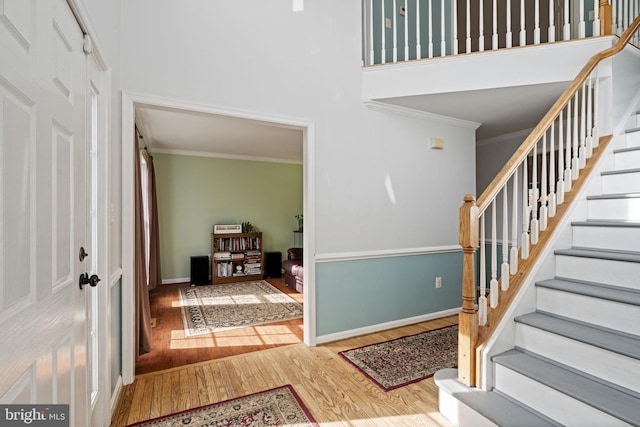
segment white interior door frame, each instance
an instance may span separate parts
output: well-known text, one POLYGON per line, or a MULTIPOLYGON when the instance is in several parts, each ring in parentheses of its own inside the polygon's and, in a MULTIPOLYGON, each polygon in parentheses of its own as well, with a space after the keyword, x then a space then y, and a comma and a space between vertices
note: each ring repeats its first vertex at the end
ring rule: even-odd
POLYGON ((268 122, 299 128, 303 131, 303 205, 305 224, 303 261, 305 266, 304 283, 304 343, 313 347, 316 343, 315 276, 315 195, 313 190, 315 186, 314 150, 315 142, 315 126, 313 120, 277 116, 210 105, 192 103, 179 100, 151 96, 123 91, 122 96, 122 260, 122 380, 125 385, 133 383, 135 375, 135 362, 136 356, 134 327, 135 323, 135 297, 133 280, 134 274, 134 196, 133 192, 134 180, 134 142, 135 108, 139 105, 158 106, 202 113, 207 113, 268 122))

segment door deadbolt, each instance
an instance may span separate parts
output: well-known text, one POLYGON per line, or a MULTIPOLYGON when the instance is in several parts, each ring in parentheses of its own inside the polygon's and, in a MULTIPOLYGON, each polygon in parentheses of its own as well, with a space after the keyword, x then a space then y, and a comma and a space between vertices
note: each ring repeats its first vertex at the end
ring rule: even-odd
POLYGON ((89 254, 85 251, 84 247, 81 247, 79 251, 79 260, 82 262, 89 254))

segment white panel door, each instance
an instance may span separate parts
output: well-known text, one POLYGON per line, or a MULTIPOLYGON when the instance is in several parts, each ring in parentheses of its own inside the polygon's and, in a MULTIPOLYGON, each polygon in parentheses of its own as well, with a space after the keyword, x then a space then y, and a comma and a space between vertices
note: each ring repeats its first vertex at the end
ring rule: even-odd
POLYGON ((80 261, 79 247, 91 248, 87 238, 87 164, 86 105, 86 60, 83 51, 83 35, 65 0, 0 0, 0 330, 2 345, 0 353, 0 402, 28 404, 70 404, 70 425, 81 427, 88 425, 88 402, 86 364, 86 290, 81 290, 78 284, 80 274, 87 271, 88 259, 80 261))

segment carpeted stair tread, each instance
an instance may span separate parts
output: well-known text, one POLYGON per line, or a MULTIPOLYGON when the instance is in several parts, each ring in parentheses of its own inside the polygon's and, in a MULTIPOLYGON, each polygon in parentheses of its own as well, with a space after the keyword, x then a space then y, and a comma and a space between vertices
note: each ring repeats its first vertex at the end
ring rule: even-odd
POLYGON ((621 303, 640 306, 640 290, 604 284, 560 278, 555 278, 536 282, 536 286, 587 296, 621 303))
POLYGON ((594 249, 577 247, 573 247, 569 249, 560 249, 553 252, 557 255, 561 255, 578 257, 602 259, 616 261, 633 262, 640 263, 640 252, 628 251, 621 251, 601 249, 594 249))
POLYGON ((541 427, 557 427, 562 426, 544 415, 496 390, 487 392, 477 388, 472 389, 459 382, 457 376, 457 369, 444 369, 435 374, 434 379, 439 388, 445 391, 489 420, 499 426, 528 427, 532 426, 541 427))
POLYGON ((601 175, 604 176, 612 175, 625 174, 636 173, 640 172, 640 168, 631 168, 629 169, 621 169, 605 171, 601 172, 601 175))
POLYGON ((574 221, 570 224, 573 226, 594 227, 626 227, 633 228, 640 227, 640 221, 626 220, 604 220, 599 220, 574 221))
POLYGON ((635 335, 576 320, 540 311, 535 312, 515 317, 515 322, 531 326, 561 336, 635 359, 640 360, 640 336, 635 335))
POLYGON ((638 425, 640 421, 640 397, 631 391, 627 392, 610 386, 606 383, 587 375, 583 375, 575 371, 565 368, 560 364, 556 364, 530 353, 515 349, 493 356, 493 361, 549 387, 610 415, 633 425, 638 425))

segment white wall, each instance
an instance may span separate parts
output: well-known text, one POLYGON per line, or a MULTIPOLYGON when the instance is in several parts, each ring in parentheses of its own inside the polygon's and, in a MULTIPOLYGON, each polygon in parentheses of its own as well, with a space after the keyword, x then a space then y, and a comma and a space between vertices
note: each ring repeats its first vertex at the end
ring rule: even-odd
POLYGON ((291 0, 214 2, 207 0, 174 1, 170 0, 137 0, 122 3, 122 88, 129 92, 260 113, 312 120, 315 124, 315 152, 310 154, 315 166, 316 236, 316 254, 447 245, 458 243, 458 211, 464 193, 475 193, 474 130, 424 120, 368 110, 361 102, 362 74, 361 67, 360 2, 328 1, 305 1, 303 12, 293 12, 291 0), (427 147, 430 136, 445 138, 445 149, 440 152, 427 147))

